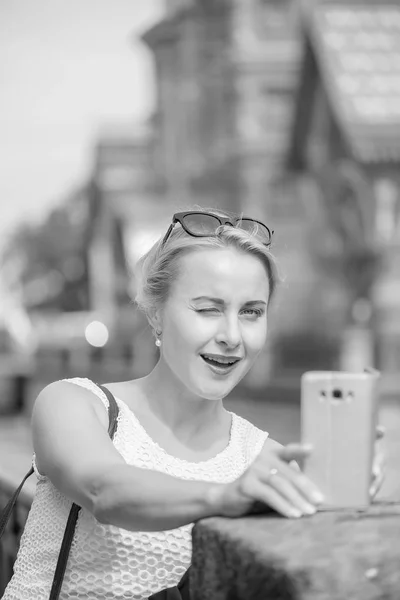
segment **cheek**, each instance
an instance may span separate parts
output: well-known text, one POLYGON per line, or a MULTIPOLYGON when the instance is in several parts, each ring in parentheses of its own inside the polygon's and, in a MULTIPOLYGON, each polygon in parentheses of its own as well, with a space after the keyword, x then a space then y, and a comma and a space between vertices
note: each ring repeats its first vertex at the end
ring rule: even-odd
POLYGON ((170 342, 178 351, 182 351, 188 347, 195 348, 204 344, 215 334, 216 322, 210 319, 199 318, 196 314, 182 312, 177 317, 170 320, 166 329, 165 328, 166 337, 170 342))
POLYGON ((257 354, 261 351, 265 344, 267 335, 267 324, 265 320, 263 323, 259 323, 256 327, 248 328, 243 332, 243 339, 248 351, 252 353, 257 354))

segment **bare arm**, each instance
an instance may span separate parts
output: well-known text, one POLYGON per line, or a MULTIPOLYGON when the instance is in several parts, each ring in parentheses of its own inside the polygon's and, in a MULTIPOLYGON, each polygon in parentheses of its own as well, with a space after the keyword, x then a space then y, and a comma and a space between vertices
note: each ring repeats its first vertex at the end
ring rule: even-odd
POLYGON ((127 465, 108 437, 108 415, 99 399, 88 390, 67 382, 56 382, 43 389, 36 401, 32 417, 33 442, 39 471, 48 477, 59 490, 73 501, 89 510, 101 522, 115 525, 129 530, 156 531, 171 529, 193 522, 199 519, 219 513, 216 489, 221 485, 198 481, 186 481, 158 472, 127 465))
POLYGON ((43 390, 36 401, 32 418, 33 442, 39 471, 48 477, 59 490, 77 504, 91 511, 100 522, 135 531, 158 531, 176 528, 209 516, 239 517, 251 511, 255 501, 264 503, 287 517, 297 517, 315 512, 314 504, 320 502, 317 489, 302 473, 287 464, 306 455, 308 450, 298 445, 283 447, 271 440, 266 442, 261 452, 243 474, 235 481, 225 484, 183 480, 158 472, 128 465, 112 444, 107 432, 108 416, 100 400, 90 391, 67 382, 56 382, 43 390), (271 479, 271 469, 279 474, 271 479))

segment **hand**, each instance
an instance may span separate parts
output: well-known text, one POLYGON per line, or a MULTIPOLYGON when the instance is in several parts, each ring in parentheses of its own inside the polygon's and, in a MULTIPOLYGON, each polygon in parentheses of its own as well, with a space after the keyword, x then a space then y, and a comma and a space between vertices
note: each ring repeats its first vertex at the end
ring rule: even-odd
POLYGON ((382 485, 385 477, 384 468, 384 462, 385 456, 382 447, 382 440, 385 434, 385 428, 382 426, 378 426, 376 430, 375 449, 373 463, 371 479, 371 483, 369 491, 370 497, 372 499, 376 496, 382 485))
POLYGON ((219 503, 223 516, 234 517, 241 516, 249 512, 255 502, 260 502, 272 508, 284 516, 291 518, 297 518, 304 515, 314 514, 318 505, 323 501, 323 496, 315 485, 301 472, 296 464, 290 461, 301 461, 309 455, 311 450, 308 446, 297 444, 291 444, 283 448, 277 444, 277 448, 266 445, 247 470, 236 480, 220 487, 219 503))

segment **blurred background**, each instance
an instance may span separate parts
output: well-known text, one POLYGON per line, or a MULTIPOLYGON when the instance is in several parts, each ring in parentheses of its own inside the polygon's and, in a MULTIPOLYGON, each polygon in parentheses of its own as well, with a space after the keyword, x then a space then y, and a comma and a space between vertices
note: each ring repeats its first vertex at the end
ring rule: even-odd
POLYGON ((34 397, 49 382, 66 376, 86 376, 103 383, 145 375, 156 362, 157 352, 148 324, 135 307, 134 261, 167 229, 173 212, 197 205, 240 211, 262 220, 275 230, 273 251, 278 260, 282 282, 270 313, 268 343, 256 366, 226 403, 285 442, 298 437, 300 375, 307 370, 342 369, 356 371, 372 365, 382 372, 381 389, 388 444, 399 458, 400 318, 400 0, 68 0, 0 0, 0 147, 2 168, 0 182, 0 429, 9 455, 30 455, 29 420, 34 397))
POLYGON ((199 204, 239 211, 263 220, 275 231, 273 251, 278 260, 282 282, 270 316, 268 347, 243 385, 254 395, 264 395, 268 386, 298 389, 300 373, 309 369, 360 369, 373 365, 382 371, 384 391, 395 394, 400 382, 400 5, 396 2, 301 2, 297 0, 253 0, 233 2, 222 0, 90 0, 69 2, 5 0, 1 1, 1 52, 0 145, 3 167, 0 182, 0 371, 1 381, 0 408, 3 412, 27 405, 46 382, 68 375, 98 377, 103 381, 141 376, 149 371, 157 357, 149 327, 135 308, 134 262, 167 229, 172 212, 199 204))

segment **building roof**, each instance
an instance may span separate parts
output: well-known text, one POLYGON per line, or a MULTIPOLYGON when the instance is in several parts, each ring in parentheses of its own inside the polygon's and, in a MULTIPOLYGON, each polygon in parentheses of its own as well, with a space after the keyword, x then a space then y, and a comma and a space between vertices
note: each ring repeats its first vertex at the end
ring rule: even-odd
POLYGON ((306 31, 307 41, 314 55, 316 67, 326 91, 332 111, 354 157, 363 163, 381 163, 400 162, 400 0, 381 0, 377 2, 349 0, 334 0, 314 5, 306 18, 306 31))

